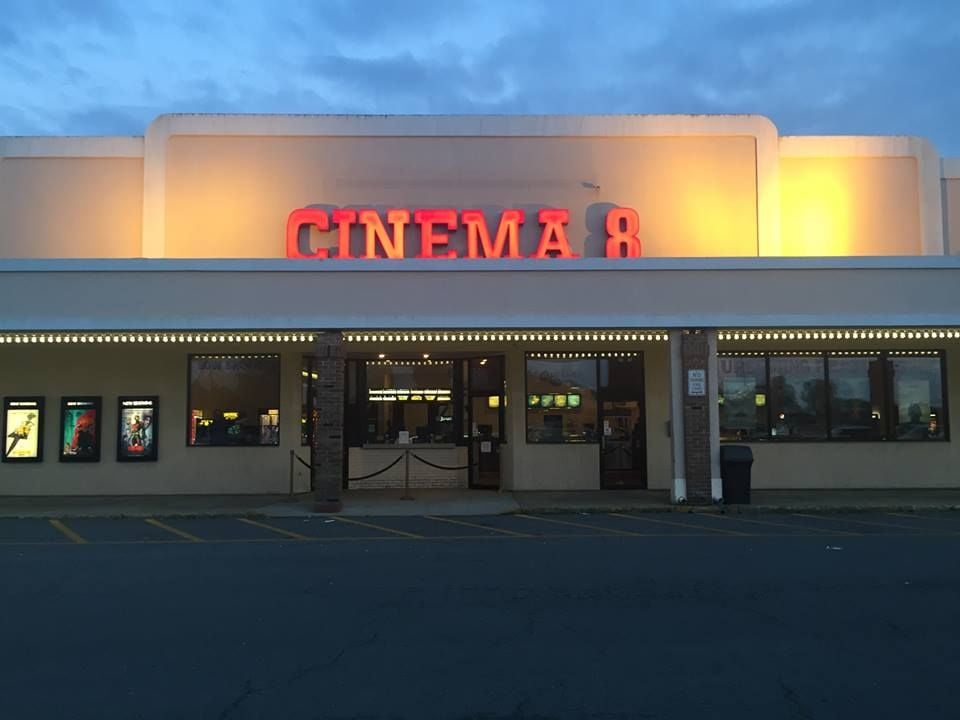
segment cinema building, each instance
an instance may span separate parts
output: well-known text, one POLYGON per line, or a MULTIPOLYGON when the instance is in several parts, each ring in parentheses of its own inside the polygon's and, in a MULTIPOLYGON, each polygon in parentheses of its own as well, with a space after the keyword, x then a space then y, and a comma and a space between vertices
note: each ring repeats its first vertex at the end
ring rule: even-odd
POLYGON ((960 407, 960 161, 940 158, 930 142, 915 137, 786 137, 761 116, 499 116, 417 117, 169 115, 157 118, 142 137, 0 137, 0 392, 4 441, 0 495, 253 494, 313 491, 318 508, 334 509, 354 492, 399 486, 523 490, 643 488, 677 502, 721 501, 719 450, 727 442, 752 447, 754 488, 939 488, 960 486, 960 449, 951 436, 951 409, 960 407))

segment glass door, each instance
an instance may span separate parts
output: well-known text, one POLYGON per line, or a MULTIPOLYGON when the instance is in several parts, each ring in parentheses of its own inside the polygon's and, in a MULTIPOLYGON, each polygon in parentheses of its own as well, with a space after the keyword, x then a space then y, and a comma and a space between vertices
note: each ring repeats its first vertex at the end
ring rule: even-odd
POLYGON ((600 416, 602 430, 600 452, 601 486, 605 488, 636 489, 646 488, 646 425, 645 420, 643 359, 641 353, 631 353, 624 357, 601 358, 599 362, 600 416))
POLYGON ((493 489, 498 489, 500 485, 500 455, 503 439, 505 399, 504 382, 504 362, 502 356, 483 356, 467 360, 468 367, 466 388, 468 423, 465 429, 469 434, 470 487, 493 489))

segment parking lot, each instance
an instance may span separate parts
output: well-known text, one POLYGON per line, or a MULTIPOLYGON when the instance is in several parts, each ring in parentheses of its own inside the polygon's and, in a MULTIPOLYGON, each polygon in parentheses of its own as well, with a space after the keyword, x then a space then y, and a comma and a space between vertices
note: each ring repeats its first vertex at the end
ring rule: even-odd
POLYGON ((960 604, 960 513, 711 513, 664 512, 434 517, 277 517, 0 519, 0 636, 5 640, 0 679, 5 718, 194 718, 232 720, 261 717, 407 720, 628 720, 665 717, 938 718, 955 716, 954 677, 960 658, 957 609, 960 604))
POLYGON ((0 519, 0 545, 79 544, 237 543, 279 542, 412 541, 498 540, 555 537, 613 536, 642 538, 679 536, 696 537, 777 537, 781 536, 834 537, 890 535, 960 535, 960 513, 946 512, 906 513, 846 513, 838 514, 796 513, 752 514, 740 513, 631 513, 519 514, 486 516, 350 517, 266 518, 261 517, 145 518, 0 519))

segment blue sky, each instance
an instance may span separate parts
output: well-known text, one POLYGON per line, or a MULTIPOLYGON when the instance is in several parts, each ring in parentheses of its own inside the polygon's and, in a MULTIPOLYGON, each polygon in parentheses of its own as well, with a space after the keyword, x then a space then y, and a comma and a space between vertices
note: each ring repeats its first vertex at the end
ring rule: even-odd
POLYGON ((960 155, 960 0, 314 0, 229 1, 225 0, 0 0, 0 134, 142 134, 150 119, 163 112, 402 113, 758 113, 770 116, 784 134, 913 134, 928 137, 943 155, 960 155))

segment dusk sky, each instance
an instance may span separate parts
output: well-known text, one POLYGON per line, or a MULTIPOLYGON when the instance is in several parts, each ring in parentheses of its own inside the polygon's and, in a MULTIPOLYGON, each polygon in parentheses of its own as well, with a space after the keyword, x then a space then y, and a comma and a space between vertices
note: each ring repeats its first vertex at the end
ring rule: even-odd
POLYGON ((272 0, 268 2, 207 0, 0 0, 0 134, 141 134, 154 117, 165 112, 350 113, 758 113, 770 117, 784 134, 908 134, 928 137, 943 155, 960 156, 960 0, 439 0, 272 0))

